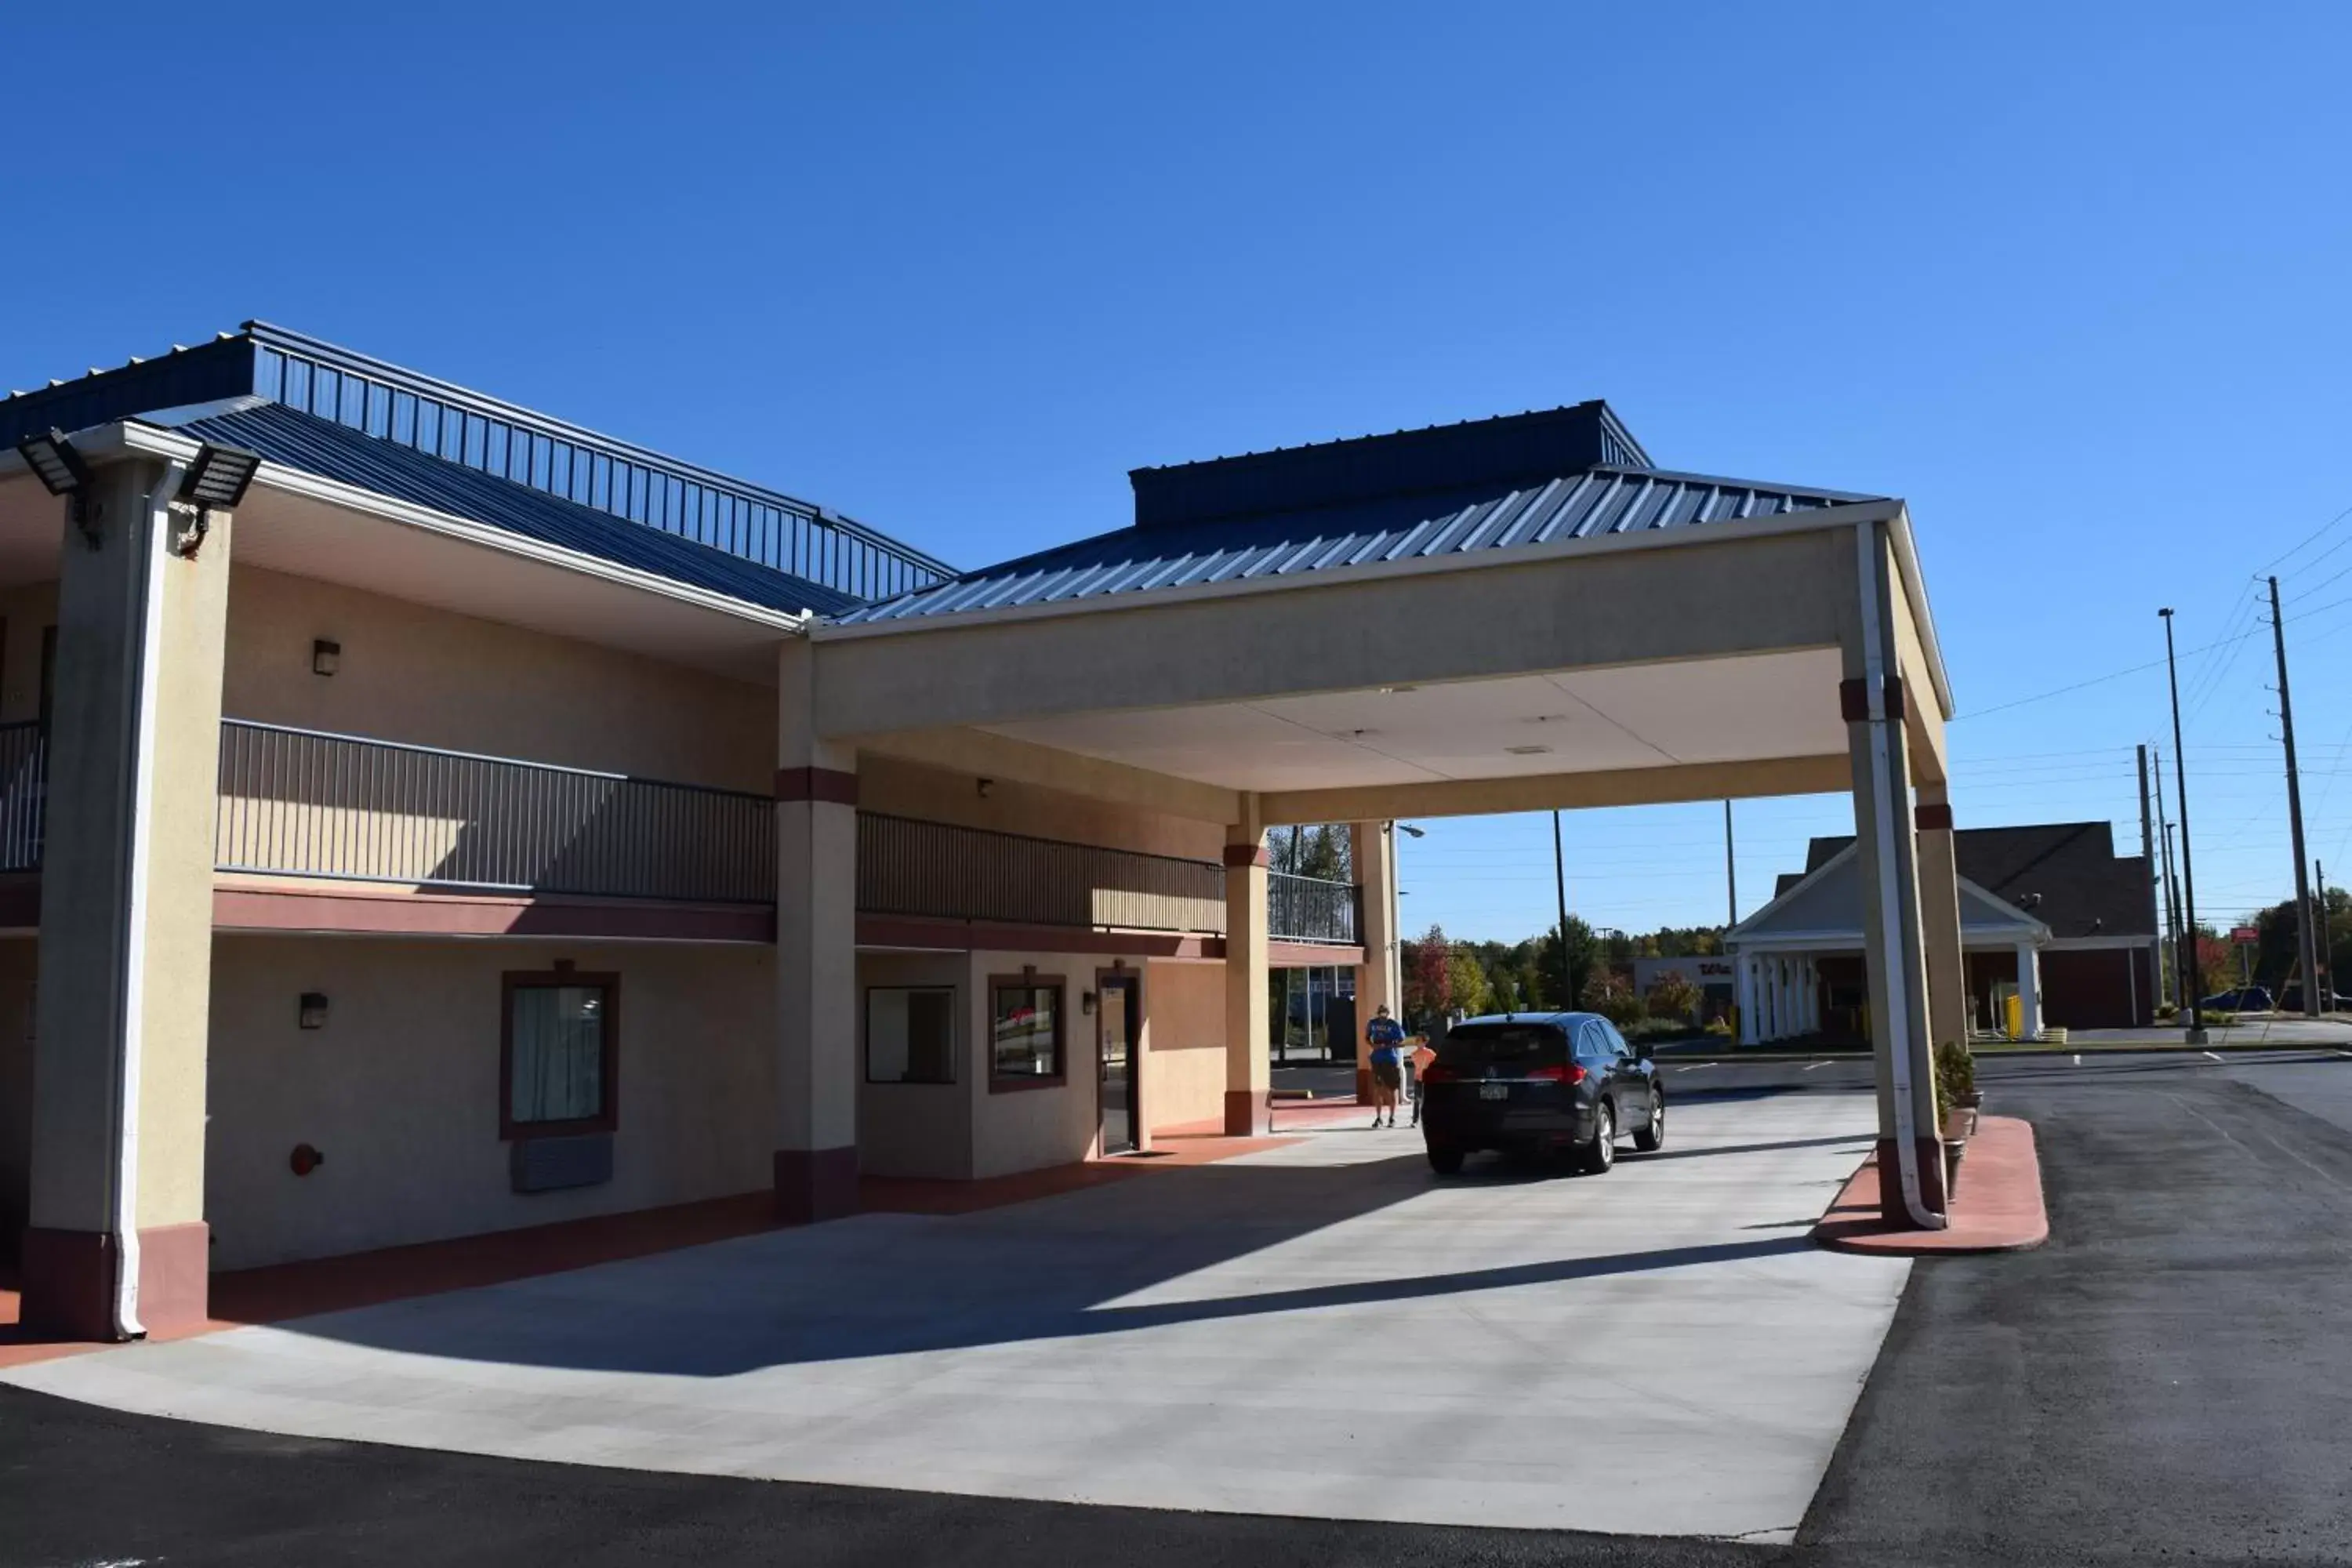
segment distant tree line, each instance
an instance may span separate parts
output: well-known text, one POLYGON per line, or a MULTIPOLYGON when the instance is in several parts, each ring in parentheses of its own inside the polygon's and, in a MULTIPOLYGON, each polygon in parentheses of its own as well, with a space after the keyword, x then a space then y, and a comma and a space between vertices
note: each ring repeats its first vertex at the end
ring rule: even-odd
POLYGON ((1722 926, 1664 927, 1645 935, 1595 928, 1574 915, 1565 924, 1516 942, 1451 941, 1438 925, 1401 943, 1404 1016, 1418 1027, 1454 1016, 1584 1007, 1605 1012, 1622 1022, 1644 1015, 1687 1016, 1697 1005, 1696 991, 1677 975, 1661 983, 1648 998, 1636 995, 1632 978, 1635 958, 1701 956, 1722 952, 1722 926))

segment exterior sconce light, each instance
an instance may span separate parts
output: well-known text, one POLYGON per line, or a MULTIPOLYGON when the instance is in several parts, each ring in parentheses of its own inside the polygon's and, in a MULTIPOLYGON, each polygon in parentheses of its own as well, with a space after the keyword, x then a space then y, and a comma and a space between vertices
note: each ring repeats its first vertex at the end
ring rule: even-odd
POLYGON ((989 798, 994 782, 992 778, 980 776, 976 781, 976 790, 978 797, 983 799, 989 798))
POLYGON ((100 548, 101 537, 89 517, 88 500, 93 475, 86 461, 61 431, 53 427, 46 433, 27 437, 18 443, 17 450, 51 495, 68 499, 70 517, 92 550, 100 548))
POLYGON ((194 559, 209 531, 212 513, 216 510, 234 510, 241 501, 261 460, 258 455, 244 448, 204 444, 184 476, 173 503, 175 510, 193 510, 194 521, 173 546, 184 558, 194 559))
POLYGON ((1097 1002, 1097 994, 1092 990, 1082 991, 1080 997, 1082 1014, 1091 1016, 1096 1012, 1097 1002))
POLYGON ((1407 823, 1399 822, 1394 825, 1396 828, 1412 837, 1417 839, 1425 837, 1425 829, 1407 823))
POLYGON ((302 1030, 316 1030, 324 1028, 328 1019, 330 1004, 327 994, 318 993, 304 993, 299 997, 298 1016, 299 1026, 302 1030))
POLYGON ((325 1162, 323 1153, 306 1142, 295 1146, 289 1156, 289 1167, 297 1177, 306 1176, 325 1162))
POLYGON ((339 668, 341 649, 339 642, 324 639, 314 639, 311 666, 314 674, 329 677, 334 676, 339 668))

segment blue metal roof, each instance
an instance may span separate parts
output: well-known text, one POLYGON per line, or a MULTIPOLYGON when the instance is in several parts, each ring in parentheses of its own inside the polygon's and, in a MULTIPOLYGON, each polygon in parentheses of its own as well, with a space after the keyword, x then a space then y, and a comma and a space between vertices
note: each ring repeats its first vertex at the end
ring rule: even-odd
POLYGON ((194 418, 176 426, 199 438, 248 448, 275 463, 763 607, 786 612, 837 613, 862 602, 845 594, 726 552, 416 450, 278 403, 258 402, 250 406, 194 418))
POLYGON ((945 580, 954 568, 833 510, 267 323, 247 321, 239 331, 164 354, 0 397, 0 446, 53 426, 68 431, 190 405, 250 397, 271 400, 450 466, 467 468, 746 559, 791 577, 818 583, 854 602, 880 598, 945 580))
POLYGON ((963 575, 953 581, 833 616, 837 625, 874 624, 1267 577, 1291 576, 1343 567, 1533 546, 1573 539, 1710 526, 1885 498, 1857 493, 1729 479, 1648 468, 1599 466, 1539 483, 1440 497, 1403 495, 1364 504, 1195 523, 1167 523, 1131 527, 963 575))

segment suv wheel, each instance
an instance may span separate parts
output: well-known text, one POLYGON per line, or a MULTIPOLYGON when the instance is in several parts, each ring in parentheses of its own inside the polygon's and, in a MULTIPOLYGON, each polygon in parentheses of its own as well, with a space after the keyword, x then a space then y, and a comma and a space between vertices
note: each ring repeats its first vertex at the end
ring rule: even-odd
POLYGON ((1605 1100, 1596 1105, 1594 1135, 1582 1151, 1582 1163, 1588 1173, 1605 1174, 1613 1165, 1616 1131, 1612 1106, 1605 1100))
POLYGON ((1653 1091, 1650 1115, 1645 1125, 1636 1130, 1633 1136, 1636 1148, 1645 1153, 1655 1152, 1662 1149, 1664 1139, 1664 1107, 1662 1096, 1653 1091))
POLYGON ((1461 1149, 1431 1145, 1427 1150, 1427 1158, 1433 1171, 1441 1175, 1452 1175, 1459 1173, 1465 1163, 1465 1153, 1461 1149))

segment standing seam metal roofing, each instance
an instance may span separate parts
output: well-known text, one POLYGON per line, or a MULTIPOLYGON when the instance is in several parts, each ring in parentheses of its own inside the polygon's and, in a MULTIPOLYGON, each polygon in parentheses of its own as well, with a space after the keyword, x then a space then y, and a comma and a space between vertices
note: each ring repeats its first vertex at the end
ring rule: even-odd
POLYGON ((253 449, 268 461, 427 508, 771 610, 835 614, 862 603, 851 595, 709 546, 394 443, 375 439, 352 427, 278 404, 266 403, 190 420, 174 427, 201 438, 253 449))
POLYGON ((1728 522, 1887 499, 1866 494, 1752 482, 1662 470, 1602 466, 1499 495, 1462 498, 1433 513, 1429 498, 1400 498, 1375 503, 1202 523, 1130 527, 962 575, 955 581, 834 615, 835 624, 864 625, 1320 571, 1339 567, 1728 522))

